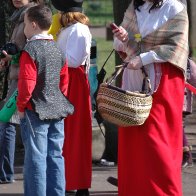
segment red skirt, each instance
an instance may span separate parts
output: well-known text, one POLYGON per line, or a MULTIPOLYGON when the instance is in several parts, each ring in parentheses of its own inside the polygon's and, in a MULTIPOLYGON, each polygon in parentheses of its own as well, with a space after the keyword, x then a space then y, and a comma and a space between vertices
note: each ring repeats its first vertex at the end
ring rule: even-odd
POLYGON ((182 149, 182 110, 184 94, 184 78, 182 73, 180 70, 168 63, 162 63, 162 76, 158 90, 153 95, 153 103, 150 115, 144 124, 140 126, 136 126, 125 128, 119 128, 118 165, 118 182, 119 196, 182 196, 181 173, 182 149))
POLYGON ((65 138, 63 151, 63 155, 65 159, 65 170, 66 186, 66 190, 86 189, 91 187, 92 165, 92 128, 91 113, 90 94, 90 90, 88 80, 83 66, 76 68, 68 68, 69 79, 69 83, 68 88, 67 97, 74 106, 75 110, 73 115, 71 115, 65 119, 65 138))

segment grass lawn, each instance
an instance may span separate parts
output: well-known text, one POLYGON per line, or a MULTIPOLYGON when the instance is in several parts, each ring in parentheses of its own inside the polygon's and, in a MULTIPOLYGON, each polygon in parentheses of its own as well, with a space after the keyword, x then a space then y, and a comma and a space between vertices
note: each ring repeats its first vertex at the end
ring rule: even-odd
POLYGON ((193 55, 196 59, 196 48, 194 48, 193 51, 193 55))
MULTIPOLYGON (((96 40, 97 44, 97 60, 98 70, 100 70, 104 63, 107 58, 111 52, 113 48, 113 41, 108 41, 104 38, 95 38, 97 37, 93 38, 96 40)), ((113 53, 111 57, 109 59, 104 68, 105 68, 105 69, 107 73, 106 78, 108 77, 114 72, 115 68, 115 53, 113 53)))

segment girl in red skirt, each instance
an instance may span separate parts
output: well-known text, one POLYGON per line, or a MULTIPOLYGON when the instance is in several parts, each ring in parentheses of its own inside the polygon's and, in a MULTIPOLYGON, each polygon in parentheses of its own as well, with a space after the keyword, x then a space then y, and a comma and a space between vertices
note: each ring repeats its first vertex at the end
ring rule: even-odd
POLYGON ((69 77, 68 86, 67 97, 74 106, 75 108, 74 114, 65 120, 65 137, 63 153, 65 161, 66 190, 77 190, 76 196, 85 196, 89 195, 88 188, 92 187, 91 186, 92 160, 92 149, 91 151, 92 137, 91 113, 90 90, 87 75, 90 63, 91 34, 88 27, 89 20, 82 12, 82 0, 70 0, 66 1, 62 0, 54 0, 52 2, 55 8, 61 11, 61 23, 63 28, 58 36, 57 42, 64 55, 65 58, 68 63, 68 79, 69 77))
POLYGON ((132 91, 141 91, 142 87, 143 75, 141 69, 142 66, 147 72, 151 82, 153 102, 151 111, 149 116, 143 125, 130 127, 119 127, 118 180, 119 196, 182 196, 181 177, 182 145, 182 110, 184 91, 184 74, 186 69, 188 52, 188 18, 185 6, 177 0, 133 0, 126 11, 121 25, 118 29, 113 30, 114 36, 114 44, 115 50, 126 53, 124 61, 129 63, 124 71, 122 81, 122 89, 132 91))

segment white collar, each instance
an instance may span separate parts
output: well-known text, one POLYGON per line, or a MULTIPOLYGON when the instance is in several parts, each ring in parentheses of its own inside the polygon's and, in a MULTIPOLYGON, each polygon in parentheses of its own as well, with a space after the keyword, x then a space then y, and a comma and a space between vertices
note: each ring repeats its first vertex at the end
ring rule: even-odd
MULTIPOLYGON (((151 6, 152 8, 153 2, 151 2, 147 0, 143 2, 145 2, 143 5, 143 9, 146 9, 144 10, 148 9, 149 10, 151 6)), ((163 0, 163 4, 164 4, 166 0, 163 0)))
POLYGON ((148 9, 149 10, 151 6, 152 8, 153 3, 148 1, 144 1, 146 2, 143 4, 143 9, 146 9, 144 10, 148 9))
POLYGON ((27 41, 30 41, 40 39, 46 39, 53 40, 53 37, 50 33, 49 35, 45 34, 39 34, 35 35, 28 40, 27 38, 27 41))

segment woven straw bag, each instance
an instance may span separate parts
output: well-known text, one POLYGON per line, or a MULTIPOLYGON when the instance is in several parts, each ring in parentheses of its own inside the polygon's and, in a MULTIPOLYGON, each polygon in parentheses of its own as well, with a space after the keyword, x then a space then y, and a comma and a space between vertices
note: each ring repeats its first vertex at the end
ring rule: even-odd
POLYGON ((111 84, 112 82, 122 70, 120 70, 118 74, 117 72, 110 82, 105 82, 100 85, 97 96, 97 100, 98 110, 104 120, 108 121, 119 126, 128 127, 126 126, 131 126, 142 125, 148 117, 152 106, 152 97, 149 93, 151 89, 149 80, 146 74, 146 72, 142 72, 145 73, 145 74, 143 86, 147 85, 145 84, 144 84, 147 80, 149 88, 148 93, 143 92, 143 93, 127 91, 121 89, 111 84))

